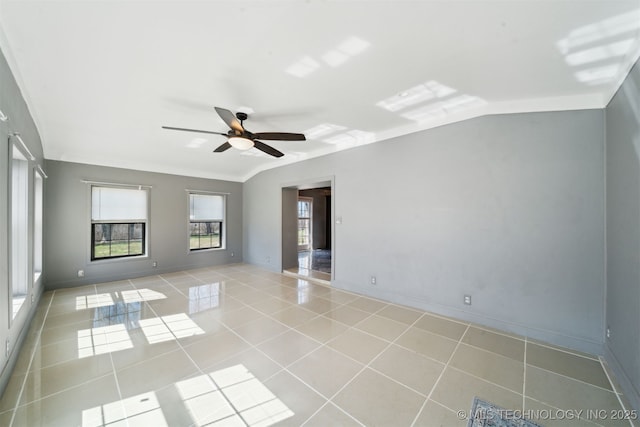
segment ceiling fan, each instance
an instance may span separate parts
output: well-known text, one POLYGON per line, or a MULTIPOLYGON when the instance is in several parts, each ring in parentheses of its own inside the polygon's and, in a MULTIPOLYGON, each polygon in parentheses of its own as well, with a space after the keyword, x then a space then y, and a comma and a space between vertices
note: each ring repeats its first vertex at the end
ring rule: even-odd
POLYGON ((242 150, 247 150, 254 147, 265 153, 275 157, 282 157, 284 154, 276 149, 260 141, 261 140, 298 141, 305 141, 306 139, 304 134, 297 133, 269 132, 252 133, 244 128, 243 123, 249 116, 243 112, 238 112, 234 115, 231 111, 218 107, 214 107, 217 113, 231 129, 226 133, 202 130, 162 126, 165 129, 191 132, 213 134, 227 136, 228 140, 213 151, 216 152, 223 152, 232 147, 242 150))

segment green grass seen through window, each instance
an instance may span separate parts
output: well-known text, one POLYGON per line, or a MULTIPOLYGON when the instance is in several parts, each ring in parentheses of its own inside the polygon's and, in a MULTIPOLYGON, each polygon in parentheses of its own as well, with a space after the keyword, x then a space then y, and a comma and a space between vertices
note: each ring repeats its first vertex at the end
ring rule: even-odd
POLYGON ((94 258, 101 258, 116 257, 138 255, 144 255, 142 244, 142 241, 111 241, 113 242, 100 243, 96 243, 94 247, 94 258))
POLYGON ((209 233, 211 234, 193 235, 190 236, 190 250, 200 249, 213 248, 217 248, 221 247, 220 234, 216 233, 209 233))

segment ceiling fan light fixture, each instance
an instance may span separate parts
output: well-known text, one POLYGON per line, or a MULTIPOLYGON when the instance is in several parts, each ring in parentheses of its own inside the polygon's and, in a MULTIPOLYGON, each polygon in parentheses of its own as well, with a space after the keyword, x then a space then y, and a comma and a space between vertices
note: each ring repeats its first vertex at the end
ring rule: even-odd
POLYGON ((233 147, 240 150, 246 150, 250 149, 254 146, 254 142, 252 140, 242 137, 230 137, 228 140, 229 144, 233 147))
POLYGON ((273 157, 280 158, 285 154, 261 141, 261 140, 292 141, 306 141, 305 134, 282 132, 263 132, 255 134, 246 130, 243 126, 243 122, 248 119, 248 113, 239 110, 235 115, 230 111, 224 108, 214 107, 217 113, 230 129, 227 133, 193 129, 162 126, 165 129, 202 133, 221 135, 227 137, 227 141, 222 144, 213 150, 214 153, 221 153, 226 151, 232 147, 243 151, 255 148, 273 157))

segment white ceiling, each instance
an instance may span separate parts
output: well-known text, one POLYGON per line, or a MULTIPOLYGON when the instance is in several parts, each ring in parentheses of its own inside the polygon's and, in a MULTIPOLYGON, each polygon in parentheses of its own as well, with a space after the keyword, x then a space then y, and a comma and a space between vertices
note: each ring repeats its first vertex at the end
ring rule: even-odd
POLYGON ((46 159, 51 159, 203 177, 244 181, 259 171, 343 149, 485 114, 599 108, 606 105, 640 53, 640 0, 389 1, 62 1, 0 0, 0 45, 16 77, 42 137, 46 159), (161 130, 162 125, 226 132, 227 128, 212 107, 254 111, 244 126, 253 131, 305 132, 308 142, 268 142, 286 155, 276 160, 254 149, 244 152, 232 149, 220 154, 211 151, 226 140, 221 136, 161 130))

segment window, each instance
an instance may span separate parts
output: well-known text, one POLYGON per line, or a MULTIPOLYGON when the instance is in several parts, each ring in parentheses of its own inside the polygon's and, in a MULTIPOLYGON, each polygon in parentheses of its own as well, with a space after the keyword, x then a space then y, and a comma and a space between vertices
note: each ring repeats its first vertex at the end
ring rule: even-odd
POLYGON ((28 225, 29 193, 29 165, 26 157, 17 146, 12 145, 11 178, 11 232, 10 236, 11 258, 10 272, 12 295, 12 318, 14 318, 23 304, 28 293, 29 279, 28 269, 29 251, 29 229, 28 225))
POLYGON ((33 250, 34 254, 33 264, 34 274, 34 283, 40 277, 43 267, 43 194, 43 176, 39 171, 35 171, 34 196, 34 246, 33 250))
POLYGON ((189 193, 189 206, 190 212, 189 235, 189 247, 190 251, 223 247, 223 232, 225 205, 225 196, 217 194, 207 194, 189 193))
POLYGON ((92 185, 91 190, 91 260, 139 256, 146 255, 147 217, 147 210, 148 190, 144 188, 111 187, 92 185))
POLYGON ((312 202, 312 198, 301 198, 298 199, 298 250, 309 250, 311 246, 311 222, 312 202))

